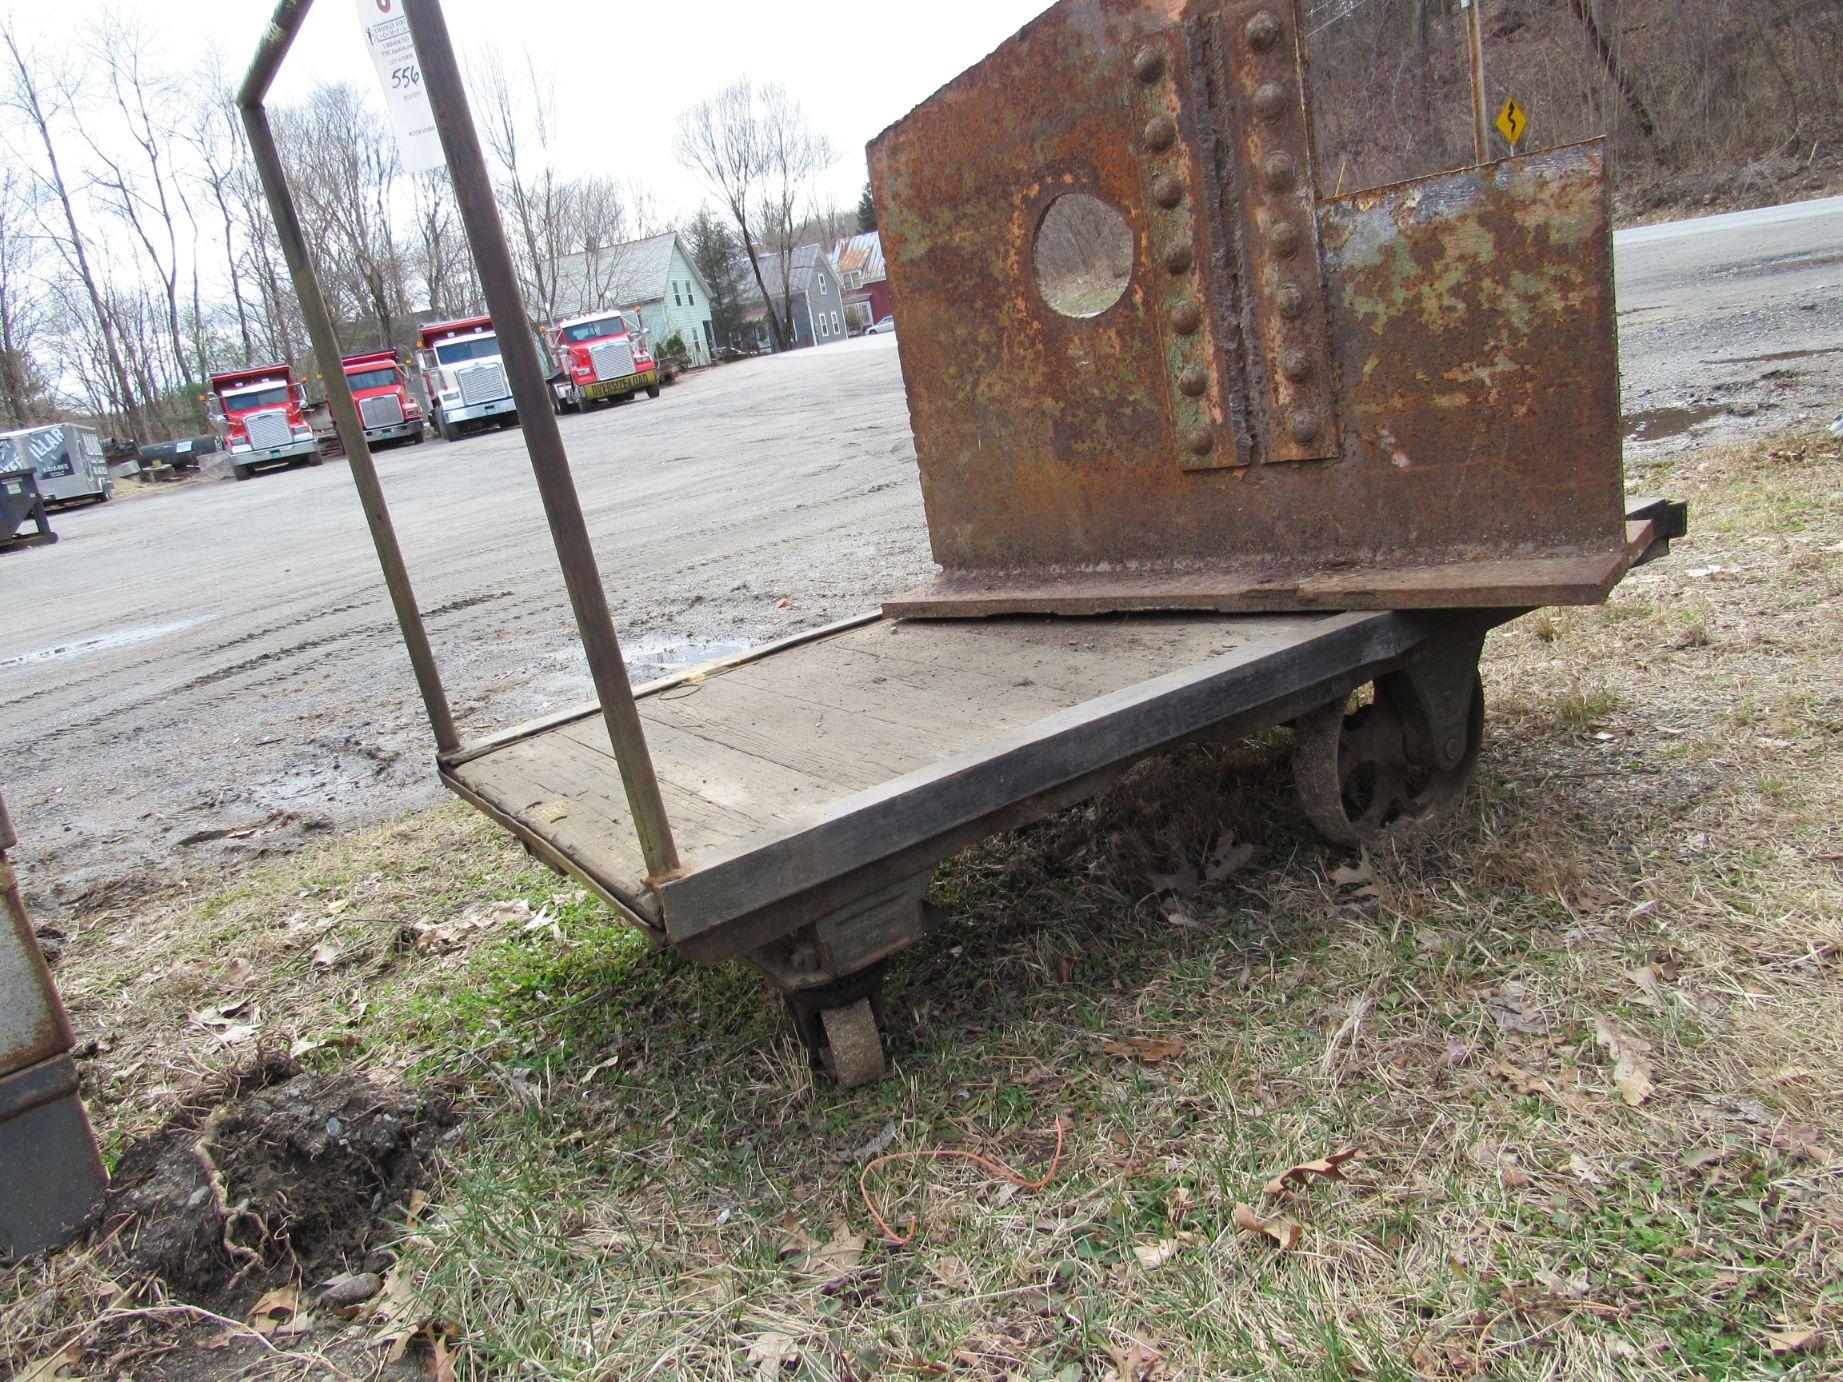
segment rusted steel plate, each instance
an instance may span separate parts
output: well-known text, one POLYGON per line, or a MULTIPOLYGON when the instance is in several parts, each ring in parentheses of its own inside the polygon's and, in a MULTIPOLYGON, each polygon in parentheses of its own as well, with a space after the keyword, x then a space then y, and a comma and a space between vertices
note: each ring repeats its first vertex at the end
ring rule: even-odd
POLYGON ((10 863, 0 851, 0 961, 0 1076, 41 1062, 71 1048, 72 1035, 22 901, 10 863))
POLYGON ((107 1175, 78 1092, 78 1071, 69 1056, 61 1056, 17 1073, 0 1076, 0 1205, 0 1262, 65 1241, 92 1216, 107 1185, 107 1175))
POLYGON ((942 578, 885 606, 890 615, 1169 608, 1264 609, 1421 605, 1516 605, 1538 590, 1555 603, 1597 602, 1624 568, 1617 367, 1603 151, 1594 144, 1312 203, 1295 5, 1238 0, 1181 7, 1172 0, 1066 0, 872 143, 871 155, 931 537, 942 578), (1133 235, 1132 275, 1121 300, 1094 317, 1067 317, 1050 305, 1034 273, 1035 233, 1054 198, 1077 189, 1116 207, 1133 235), (1294 214, 1307 221, 1296 247, 1274 234, 1294 214), (1264 15, 1278 30, 1273 43, 1250 44, 1264 15))
POLYGON ((1276 5, 1270 0, 1236 0, 1225 7, 1219 21, 1216 49, 1222 72, 1224 147, 1234 165, 1234 190, 1220 210, 1241 244, 1246 290, 1245 315, 1251 385, 1260 405, 1263 460, 1290 461, 1335 458, 1339 453, 1337 408, 1314 201, 1314 180, 1301 33, 1291 6, 1276 5))

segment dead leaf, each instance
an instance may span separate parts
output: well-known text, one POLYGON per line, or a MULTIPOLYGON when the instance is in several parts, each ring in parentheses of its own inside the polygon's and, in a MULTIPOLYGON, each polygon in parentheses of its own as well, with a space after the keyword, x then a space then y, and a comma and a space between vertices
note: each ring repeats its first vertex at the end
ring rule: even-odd
POLYGON ((201 1349, 209 1351, 219 1351, 229 1348, 241 1337, 247 1337, 248 1331, 240 1328, 222 1330, 207 1337, 200 1344, 201 1349))
POLYGON ((238 957, 231 960, 222 973, 222 978, 229 984, 243 984, 251 981, 255 974, 254 966, 245 958, 238 957))
POLYGON ((431 1329, 429 1333, 430 1349, 430 1372, 433 1382, 455 1382, 458 1352, 450 1347, 444 1333, 438 1329, 431 1329))
POLYGON ((1162 901, 1161 909, 1166 921, 1171 925, 1180 929, 1202 932, 1208 929, 1188 912, 1186 905, 1173 898, 1162 901))
POLYGON ((1527 992, 1523 983, 1512 981, 1487 998, 1487 1012, 1499 1029, 1508 1033, 1522 1035, 1547 1035, 1550 1029, 1548 1019, 1530 1010, 1527 992))
POLYGON ((1352 1147, 1335 1152, 1323 1158, 1294 1166, 1268 1182, 1263 1192, 1272 1196, 1283 1196, 1292 1189, 1303 1187, 1314 1177, 1335 1181, 1343 1181, 1347 1179, 1342 1166, 1358 1156, 1359 1149, 1352 1147))
POLYGON ((1626 1105, 1637 1107, 1653 1092, 1652 1068, 1648 1056, 1652 1048, 1650 1043, 1615 1029, 1604 1016, 1595 1016, 1596 1041, 1607 1050, 1615 1062, 1613 1079, 1626 1105))
POLYGON ((1820 1336, 1820 1330, 1813 1328, 1786 1327, 1773 1331, 1766 1337, 1771 1354, 1780 1355, 1804 1351, 1817 1341, 1820 1336))
POLYGON ((1147 1382, 1153 1375, 1155 1366, 1163 1359, 1163 1354, 1151 1344, 1135 1338, 1122 1348, 1109 1343, 1104 1346, 1115 1371, 1111 1374, 1111 1382, 1147 1382))
POLYGON ((1499 1080, 1508 1085, 1514 1092, 1525 1095, 1545 1097, 1563 1107, 1578 1112, 1586 1111, 1583 1101, 1574 1093, 1557 1089, 1550 1081, 1523 1068, 1506 1061, 1498 1061, 1481 1072, 1482 1078, 1499 1080))
POLYGON ((84 1350, 81 1343, 72 1343, 54 1353, 27 1365, 23 1371, 14 1374, 13 1382, 51 1382, 62 1377, 76 1377, 84 1355, 84 1350))
POLYGON ((1148 1270, 1155 1270, 1169 1261, 1181 1251, 1184 1242, 1178 1238, 1169 1238, 1146 1244, 1138 1244, 1134 1246, 1133 1253, 1140 1266, 1148 1270))
POLYGON ((1332 883, 1340 888, 1375 882, 1375 876, 1367 858, 1363 857, 1356 865, 1341 865, 1333 869, 1329 876, 1332 883))
POLYGON ((346 898, 330 902, 326 905, 325 912, 326 916, 337 916, 349 909, 352 904, 352 899, 346 898))
POLYGON ((768 1377, 776 1376, 787 1366, 798 1363, 800 1352, 797 1342, 788 1335, 777 1332, 769 1332, 758 1337, 751 1345, 746 1357, 746 1362, 755 1367, 759 1376, 768 1377))
POLYGON ((856 1270, 862 1260, 868 1241, 866 1235, 851 1232, 847 1223, 841 1218, 835 1224, 832 1236, 824 1246, 816 1245, 804 1253, 798 1267, 801 1271, 828 1281, 835 1280, 856 1270))
POLYGON ((1232 1217, 1236 1226, 1245 1231, 1266 1236, 1274 1241, 1282 1251, 1289 1251, 1297 1246, 1303 1235, 1303 1228, 1298 1222, 1285 1216, 1265 1220, 1246 1204, 1238 1202, 1233 1208, 1232 1217))
POLYGON ((267 1292, 258 1299, 249 1317, 250 1327, 265 1337, 275 1334, 281 1326, 293 1320, 299 1311, 299 1282, 291 1282, 267 1292))
POLYGON ((1133 1037, 1123 1041, 1116 1040, 1103 1043, 1101 1049, 1105 1054, 1137 1060, 1146 1064, 1157 1064, 1174 1058, 1184 1053, 1184 1045, 1175 1039, 1147 1037, 1133 1037))
POLYGON ((776 605, 776 609, 788 609, 793 607, 793 602, 787 598, 781 598, 776 605))
POLYGON ((1256 850, 1254 844, 1245 842, 1237 843, 1232 832, 1225 832, 1219 839, 1205 864, 1204 879, 1211 884, 1223 881, 1246 866, 1254 857, 1256 850))
POLYGON ((1586 1269, 1580 1269, 1564 1279, 1559 1273, 1544 1270, 1535 1272, 1535 1280, 1552 1296, 1559 1300, 1586 1300, 1590 1294, 1592 1286, 1591 1276, 1586 1269))
POLYGON ((1200 878, 1196 869, 1188 860, 1180 858, 1168 873, 1154 873, 1149 875, 1149 880, 1155 892, 1174 894, 1181 897, 1195 892, 1200 884, 1200 878))
POLYGON ((336 964, 342 953, 341 948, 332 942, 324 941, 314 947, 310 953, 313 964, 318 967, 329 968, 336 964))

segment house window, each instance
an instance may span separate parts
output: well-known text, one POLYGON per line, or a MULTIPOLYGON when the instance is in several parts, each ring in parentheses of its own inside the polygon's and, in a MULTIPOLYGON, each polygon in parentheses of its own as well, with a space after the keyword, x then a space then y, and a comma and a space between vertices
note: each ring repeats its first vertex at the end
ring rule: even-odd
POLYGON ((817 322, 820 337, 824 338, 828 336, 827 325, 825 316, 823 313, 819 315, 817 322))
POLYGON ((687 305, 692 306, 696 306, 693 286, 688 280, 684 286, 687 305))
POLYGON ((680 290, 680 285, 675 281, 671 284, 673 291, 675 305, 679 306, 683 306, 680 290))
POLYGON ((831 323, 833 334, 839 334, 841 330, 841 326, 838 313, 835 310, 831 315, 831 323))
POLYGON ((828 286, 826 277, 820 274, 818 282, 819 290, 822 297, 828 295, 828 286))

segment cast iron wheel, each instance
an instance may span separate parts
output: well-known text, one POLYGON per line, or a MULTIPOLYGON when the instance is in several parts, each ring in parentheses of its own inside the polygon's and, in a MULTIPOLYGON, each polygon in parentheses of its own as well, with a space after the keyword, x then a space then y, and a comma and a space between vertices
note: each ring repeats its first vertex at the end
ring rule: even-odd
POLYGON ((826 1009, 819 1014, 827 1042, 825 1053, 826 1063, 841 1088, 850 1089, 882 1079, 887 1069, 878 1023, 869 998, 863 998, 845 1007, 826 1009))
POLYGON ((1417 840, 1440 828, 1456 812, 1472 776, 1482 740, 1484 713, 1483 684, 1475 678, 1467 720, 1467 741, 1451 768, 1430 768, 1408 760, 1401 718, 1379 685, 1372 700, 1350 711, 1343 700, 1319 708, 1295 720, 1294 776, 1301 803, 1314 826, 1329 841, 1350 847, 1417 840))

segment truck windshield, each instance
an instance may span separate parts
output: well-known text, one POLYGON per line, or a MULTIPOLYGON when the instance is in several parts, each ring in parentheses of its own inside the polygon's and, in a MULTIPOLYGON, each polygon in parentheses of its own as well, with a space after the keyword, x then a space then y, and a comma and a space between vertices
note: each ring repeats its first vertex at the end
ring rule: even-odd
POLYGON ((363 391, 395 386, 399 382, 396 369, 389 367, 382 367, 353 372, 347 372, 347 378, 350 389, 355 393, 363 391))
POLYGON ((242 413, 262 408, 284 405, 288 399, 288 386, 283 383, 272 386, 224 396, 224 404, 227 412, 242 413))
POLYGON ((499 357, 500 351, 496 336, 489 336, 463 341, 439 343, 434 347, 440 364, 453 365, 472 360, 499 357))
POLYGON ((572 345, 626 334, 626 326, 622 319, 615 317, 564 327, 561 332, 564 341, 572 345))

